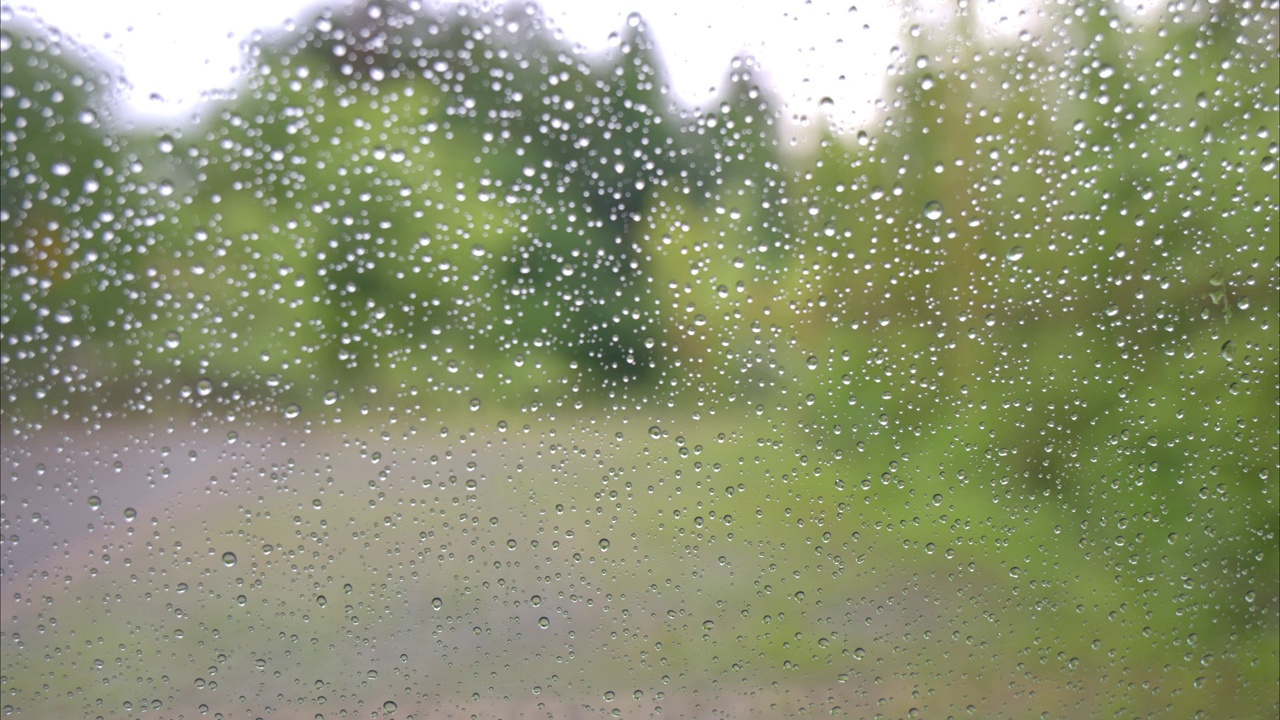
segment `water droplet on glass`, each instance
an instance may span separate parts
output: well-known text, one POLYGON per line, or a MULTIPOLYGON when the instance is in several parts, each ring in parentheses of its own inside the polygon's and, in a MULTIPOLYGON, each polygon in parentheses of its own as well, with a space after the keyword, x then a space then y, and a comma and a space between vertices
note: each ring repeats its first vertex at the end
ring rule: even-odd
POLYGON ((232 552, 228 551, 223 553, 221 559, 224 565, 228 567, 233 567, 237 562, 237 556, 232 552))
POLYGON ((165 346, 170 349, 173 349, 178 347, 181 341, 181 335, 177 332, 172 331, 166 334, 164 341, 165 346))
POLYGON ((50 169, 53 175, 60 177, 66 177, 71 173, 72 169, 70 163, 63 161, 58 161, 53 164, 50 169))
POLYGON ((91 508, 96 509, 100 507, 102 502, 100 497, 96 495, 93 495, 88 498, 88 504, 91 508))
POLYGON ((943 213, 943 206, 937 201, 929 201, 924 207, 924 215, 927 219, 936 221, 942 217, 943 213))
POLYGON ((1234 342, 1229 340, 1224 343, 1221 347, 1221 357, 1228 362, 1234 361, 1236 356, 1236 347, 1234 342))
POLYGON ((327 390, 322 397, 322 400, 325 405, 334 405, 337 401, 339 396, 336 390, 327 390))
POLYGON ((1020 246, 1015 246, 1010 248, 1006 255, 1006 259, 1011 262, 1016 262, 1022 259, 1024 255, 1024 249, 1020 246))
POLYGON ((601 538, 598 543, 599 547, 602 551, 607 551, 610 545, 610 541, 605 538, 601 538))
POLYGON ((431 607, 435 610, 440 610, 443 606, 443 602, 440 597, 436 597, 431 600, 431 607))
POLYGON ((538 619, 537 623, 539 627, 545 629, 549 627, 550 621, 548 617, 544 616, 538 619))
POLYGON ((297 418, 301 412, 301 406, 295 402, 284 406, 284 416, 290 419, 297 418))
POLYGON ((658 426, 655 425, 650 427, 648 431, 649 436, 654 439, 659 439, 662 435, 662 429, 658 426))
POLYGON ((391 714, 397 711, 398 707, 396 703, 389 700, 383 703, 383 709, 386 713, 391 714))

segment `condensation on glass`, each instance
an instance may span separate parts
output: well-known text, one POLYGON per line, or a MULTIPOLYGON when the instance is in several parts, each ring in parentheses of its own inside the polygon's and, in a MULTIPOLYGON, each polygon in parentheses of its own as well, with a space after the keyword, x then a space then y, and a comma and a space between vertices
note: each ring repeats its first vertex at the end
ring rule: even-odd
POLYGON ((673 94, 656 33, 632 13, 602 51, 575 45, 532 4, 427 6, 372 1, 313 14, 259 36, 241 89, 164 128, 116 116, 123 79, 56 31, 7 11, 0 42, 3 447, 1 709, 5 717, 802 717, 1214 717, 1275 715, 1280 655, 1277 545, 1278 21, 1273 3, 960 4, 943 13, 906 8, 875 112, 850 125, 795 111, 749 56, 727 61, 714 99, 693 105, 673 94))

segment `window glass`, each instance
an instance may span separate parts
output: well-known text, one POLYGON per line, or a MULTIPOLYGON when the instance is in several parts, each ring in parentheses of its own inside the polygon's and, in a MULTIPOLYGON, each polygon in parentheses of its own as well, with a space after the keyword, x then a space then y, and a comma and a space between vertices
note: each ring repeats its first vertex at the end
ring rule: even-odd
MULTIPOLYGON (((987 3, 822 8, 831 28, 795 66, 783 58, 784 31, 723 62, 712 93, 697 98, 666 58, 685 56, 638 12, 623 12, 600 48, 570 36, 536 4, 430 5, 373 1, 306 11, 249 39, 237 88, 163 117, 133 109, 128 72, 34 14, 5 7, 0 42, 2 513, 0 703, 4 717, 806 717, 1263 717, 1280 713, 1280 564, 1277 560, 1280 213, 1280 24, 1274 3, 987 3), (876 68, 840 67, 841 58, 875 58, 876 68)), ((698 27, 708 35, 743 31, 728 13, 698 27)), ((799 3, 776 12, 779 24, 813 15, 799 3)))

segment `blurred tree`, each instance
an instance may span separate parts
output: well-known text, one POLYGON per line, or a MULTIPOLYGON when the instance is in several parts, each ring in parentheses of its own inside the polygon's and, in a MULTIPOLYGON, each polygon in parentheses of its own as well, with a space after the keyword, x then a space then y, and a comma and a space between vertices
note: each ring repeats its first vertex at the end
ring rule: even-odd
POLYGON ((148 313, 138 302, 147 287, 146 269, 157 246, 156 227, 173 207, 174 186, 150 159, 157 155, 154 149, 139 150, 110 126, 107 111, 117 80, 94 59, 80 53, 64 40, 52 40, 13 22, 0 31, 0 74, 4 75, 0 103, 0 247, 3 349, 4 400, 18 413, 23 408, 61 413, 74 397, 81 401, 110 394, 133 383, 128 360, 136 355, 131 333, 148 313))

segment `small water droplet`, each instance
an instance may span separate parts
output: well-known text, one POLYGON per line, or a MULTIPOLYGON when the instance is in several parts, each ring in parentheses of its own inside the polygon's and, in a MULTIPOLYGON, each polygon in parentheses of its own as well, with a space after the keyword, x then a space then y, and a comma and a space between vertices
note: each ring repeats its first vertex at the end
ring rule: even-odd
POLYGON ((383 703, 383 709, 386 713, 391 714, 396 712, 398 708, 397 704, 394 702, 389 700, 383 703))
POLYGON ((177 348, 180 344, 181 340, 181 336, 177 331, 172 331, 166 334, 164 341, 165 346, 170 349, 177 348))
POLYGON ((237 562, 237 556, 232 552, 229 551, 222 554, 221 560, 226 567, 233 567, 237 562))
POLYGON ((550 621, 548 617, 544 616, 539 618, 537 622, 539 627, 545 629, 549 627, 550 621))
POLYGON ((1006 255, 1006 259, 1011 262, 1016 262, 1022 259, 1024 255, 1024 249, 1020 246, 1015 246, 1010 248, 1006 255))
POLYGON ((936 221, 942 217, 943 213, 943 206, 937 201, 929 201, 924 207, 924 214, 927 219, 936 221))
POLYGON ((650 427, 648 431, 650 437, 654 439, 659 439, 662 435, 662 430, 659 426, 655 425, 650 427))
POLYGON ((93 495, 88 498, 88 504, 91 508, 96 509, 100 507, 102 502, 100 497, 96 495, 93 495))
POLYGON ((610 546, 610 541, 605 538, 601 538, 598 543, 599 547, 602 551, 607 551, 610 546))
POLYGON ((1226 362, 1231 362, 1235 360, 1236 352, 1236 347, 1233 341, 1228 340, 1221 346, 1221 355, 1226 362))
POLYGON ((443 606, 443 602, 440 597, 436 597, 431 600, 431 607, 435 610, 440 610, 443 606))
POLYGON ((284 411, 284 416, 289 419, 297 418, 301 412, 301 406, 296 403, 292 403, 285 406, 284 411))
POLYGON ((53 164, 50 169, 53 175, 60 177, 66 177, 71 173, 72 169, 71 165, 67 162, 63 161, 58 161, 53 164))

